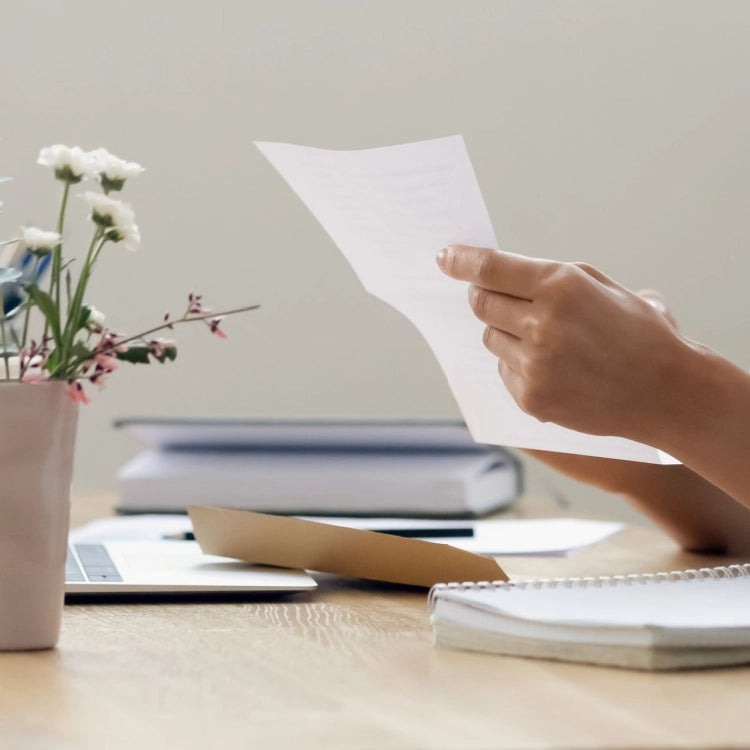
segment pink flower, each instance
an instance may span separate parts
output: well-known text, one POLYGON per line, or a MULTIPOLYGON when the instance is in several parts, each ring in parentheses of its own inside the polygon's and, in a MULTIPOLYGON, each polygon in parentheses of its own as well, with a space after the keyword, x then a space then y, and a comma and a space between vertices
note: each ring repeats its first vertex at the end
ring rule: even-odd
POLYGON ((151 341, 148 344, 150 352, 154 357, 158 358, 163 356, 165 350, 169 348, 174 348, 176 345, 174 341, 163 338, 159 338, 151 341))
POLYGON ((18 352, 18 357, 23 373, 22 379, 26 382, 40 382, 47 379, 48 375, 44 369, 47 359, 47 350, 46 341, 38 346, 33 339, 28 347, 24 347, 18 352))
POLYGON ((48 371, 34 367, 26 370, 22 377, 22 381, 28 383, 38 383, 47 381, 49 377, 48 371))
POLYGON ((211 333, 216 335, 223 339, 227 339, 228 335, 224 331, 219 328, 220 323, 224 318, 224 316, 217 316, 209 321, 208 323, 211 333))
POLYGON ((128 350, 127 346, 119 342, 125 341, 125 336, 116 334, 110 331, 105 331, 103 334, 98 348, 102 350, 106 349, 118 352, 124 352, 128 350))
POLYGON ((204 314, 210 314, 211 310, 203 305, 202 300, 202 295, 190 293, 188 296, 188 309, 187 314, 197 315, 204 314))
POLYGON ((110 376, 110 371, 102 370, 97 368, 96 372, 88 378, 90 383, 97 386, 100 390, 103 389, 106 383, 106 378, 110 376))
POLYGON ((107 373, 114 372, 119 366, 119 360, 114 356, 107 354, 99 353, 101 354, 96 354, 94 360, 98 368, 107 373))
POLYGON ((72 401, 79 403, 88 404, 89 400, 85 393, 82 384, 76 381, 68 383, 68 395, 72 401))

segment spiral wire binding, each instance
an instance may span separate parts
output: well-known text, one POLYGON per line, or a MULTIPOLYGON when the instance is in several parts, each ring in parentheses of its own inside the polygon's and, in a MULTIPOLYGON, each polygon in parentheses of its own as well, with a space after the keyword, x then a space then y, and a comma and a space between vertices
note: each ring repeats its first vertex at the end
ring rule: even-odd
POLYGON ((750 563, 707 568, 689 569, 678 571, 591 577, 543 578, 520 582, 500 581, 458 582, 440 583, 433 586, 428 595, 428 607, 432 610, 435 606, 435 601, 443 591, 519 590, 532 589, 593 587, 600 588, 608 586, 687 581, 693 580, 698 581, 750 577, 750 563))

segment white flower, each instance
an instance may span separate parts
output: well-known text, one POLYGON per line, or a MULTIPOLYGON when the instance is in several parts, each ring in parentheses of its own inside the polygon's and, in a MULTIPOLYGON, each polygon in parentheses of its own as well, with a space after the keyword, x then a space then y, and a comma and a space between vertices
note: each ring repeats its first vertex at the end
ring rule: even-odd
POLYGON ((92 210, 91 218, 97 224, 104 229, 104 236, 109 240, 121 244, 129 250, 137 250, 141 243, 141 237, 138 227, 135 223, 135 216, 131 207, 125 203, 102 194, 88 191, 81 196, 88 202, 92 210))
POLYGON ((38 255, 48 255, 61 242, 61 235, 55 232, 42 230, 35 227, 23 227, 21 230, 21 237, 23 244, 29 251, 38 255))
POLYGON ((91 217, 93 221, 103 227, 122 226, 134 223, 134 213, 131 207, 127 204, 119 200, 111 198, 103 194, 91 191, 87 191, 81 196, 89 205, 92 211, 91 217))
POLYGON ((89 153, 76 146, 72 147, 59 144, 41 149, 36 163, 53 168, 56 178, 72 184, 79 182, 91 172, 91 158, 89 153))
POLYGON ((92 177, 99 179, 104 189, 108 191, 115 190, 121 190, 126 180, 139 174, 144 171, 144 167, 134 162, 128 162, 110 153, 104 148, 99 148, 89 153, 92 177))
POLYGON ((127 250, 134 251, 140 248, 141 242, 141 235, 138 226, 131 222, 130 224, 116 225, 107 230, 105 234, 108 239, 117 243, 121 243, 127 250))
POLYGON ((105 314, 92 306, 87 306, 88 314, 86 321, 86 326, 89 330, 98 332, 103 331, 105 319, 105 314))

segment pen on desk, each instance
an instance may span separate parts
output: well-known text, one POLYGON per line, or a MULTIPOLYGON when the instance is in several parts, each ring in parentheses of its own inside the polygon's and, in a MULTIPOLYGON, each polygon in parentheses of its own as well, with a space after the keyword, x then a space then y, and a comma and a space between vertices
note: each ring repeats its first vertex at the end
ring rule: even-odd
POLYGON ((194 541, 195 537, 193 532, 188 531, 188 532, 177 533, 173 534, 165 534, 162 538, 166 540, 189 541, 194 541))
POLYGON ((444 527, 422 528, 409 528, 405 529, 401 528, 390 529, 384 528, 380 529, 376 528, 370 530, 381 533, 411 538, 440 538, 463 537, 474 537, 474 529, 470 526, 464 526, 462 527, 444 527))
MULTIPOLYGON (((460 527, 409 528, 381 528, 363 529, 385 534, 410 538, 459 538, 474 537, 474 528, 470 526, 464 526, 460 527)), ((190 541, 194 541, 195 537, 193 532, 182 532, 182 533, 166 535, 162 538, 169 540, 190 541)))

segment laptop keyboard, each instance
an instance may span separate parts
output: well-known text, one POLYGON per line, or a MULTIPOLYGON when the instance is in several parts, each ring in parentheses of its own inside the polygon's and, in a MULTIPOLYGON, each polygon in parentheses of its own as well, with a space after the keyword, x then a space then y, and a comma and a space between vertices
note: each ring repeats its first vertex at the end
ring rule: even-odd
POLYGON ((66 573, 65 577, 66 583, 85 582, 122 582, 122 578, 104 545, 100 544, 74 544, 77 560, 69 546, 66 562, 66 573))

